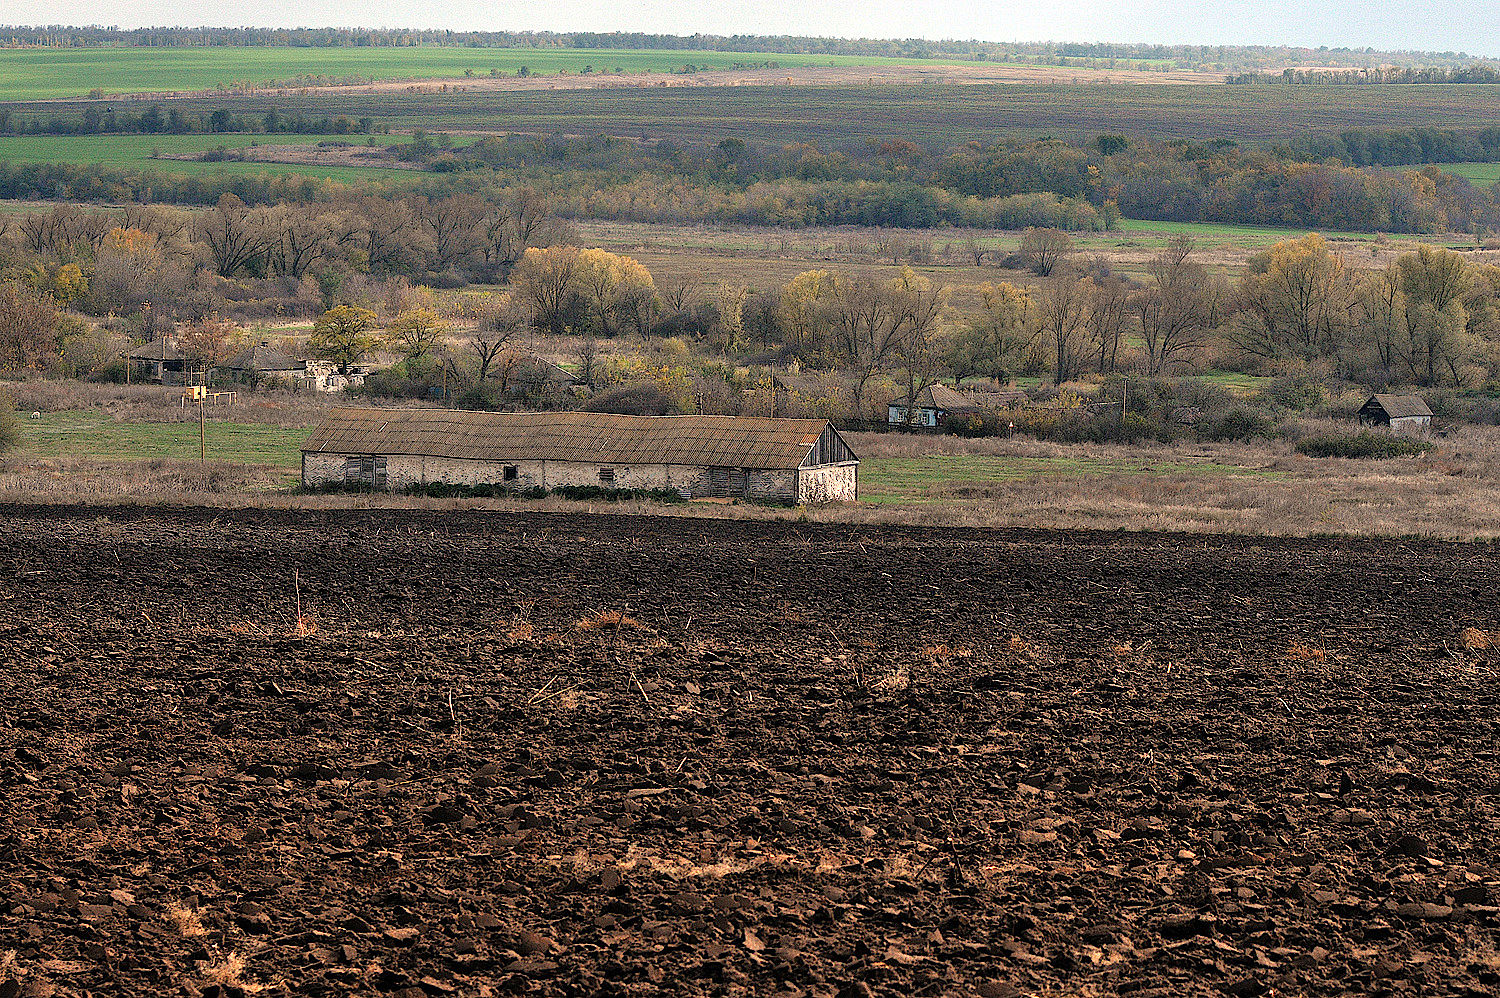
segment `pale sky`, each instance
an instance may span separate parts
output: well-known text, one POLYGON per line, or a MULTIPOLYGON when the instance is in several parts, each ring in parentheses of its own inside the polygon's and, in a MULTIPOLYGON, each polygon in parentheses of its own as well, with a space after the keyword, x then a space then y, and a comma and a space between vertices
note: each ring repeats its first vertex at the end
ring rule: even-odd
POLYGON ((1500 57, 1500 0, 1220 0, 1210 3, 1177 0, 1044 0, 1038 3, 948 0, 848 0, 820 3, 797 0, 704 3, 691 0, 411 0, 195 0, 47 0, 0 0, 0 23, 104 24, 125 27, 173 25, 253 26, 401 26, 491 30, 513 29, 782 34, 863 37, 974 38, 993 41, 1056 40, 1373 47, 1378 49, 1456 51, 1500 57))

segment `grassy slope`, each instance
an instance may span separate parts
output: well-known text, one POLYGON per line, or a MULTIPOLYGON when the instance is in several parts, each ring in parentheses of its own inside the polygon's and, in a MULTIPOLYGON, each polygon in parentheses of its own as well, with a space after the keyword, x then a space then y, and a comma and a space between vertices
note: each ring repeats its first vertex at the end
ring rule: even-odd
MULTIPOLYGON (((96 458, 112 460, 195 459, 199 456, 199 426, 195 420, 178 423, 117 423, 99 409, 48 413, 40 420, 23 421, 24 456, 42 458, 96 458)), ((255 423, 239 423, 218 417, 208 419, 205 429, 208 456, 214 460, 269 465, 291 470, 300 468, 300 446, 309 431, 255 423)))
POLYGON ((864 57, 687 51, 519 49, 420 46, 409 48, 343 48, 321 49, 279 47, 139 48, 59 50, 0 50, 0 100, 38 100, 81 97, 96 87, 108 94, 195 90, 288 80, 308 74, 376 80, 458 78, 471 70, 475 76, 488 76, 493 69, 514 76, 522 65, 537 73, 580 72, 591 65, 595 71, 671 71, 690 64, 703 68, 732 68, 737 64, 775 63, 786 66, 820 65, 944 64, 944 60, 911 60, 864 57))

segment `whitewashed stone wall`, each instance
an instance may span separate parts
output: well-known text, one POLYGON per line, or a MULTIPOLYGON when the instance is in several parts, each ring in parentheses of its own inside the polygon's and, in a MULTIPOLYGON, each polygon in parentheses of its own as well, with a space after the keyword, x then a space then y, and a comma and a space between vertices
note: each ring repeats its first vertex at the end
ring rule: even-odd
POLYGON ((857 461, 808 469, 800 469, 798 473, 798 487, 797 502, 802 503, 842 501, 854 501, 857 497, 857 461))
MULTIPOLYGON (((550 461, 497 462, 417 456, 391 455, 386 460, 386 487, 397 491, 412 485, 438 481, 458 485, 505 484, 521 490, 536 487, 554 489, 563 486, 602 486, 635 490, 670 489, 701 497, 709 493, 708 469, 676 465, 603 465, 550 461), (600 482, 600 468, 611 468, 615 474, 613 483, 600 482), (508 481, 503 477, 506 466, 517 468, 516 478, 508 481)), ((851 501, 856 497, 856 463, 821 468, 749 471, 746 486, 750 498, 804 502, 851 501)), ((309 486, 344 482, 347 455, 304 453, 303 458, 303 482, 309 486)))

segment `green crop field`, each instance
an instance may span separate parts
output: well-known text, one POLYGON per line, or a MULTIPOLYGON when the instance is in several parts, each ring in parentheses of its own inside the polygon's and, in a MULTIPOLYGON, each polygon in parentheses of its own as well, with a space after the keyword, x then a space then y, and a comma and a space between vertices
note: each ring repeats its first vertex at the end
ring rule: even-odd
POLYGON ((1465 177, 1478 186, 1492 186, 1500 181, 1500 163, 1480 162, 1471 163, 1454 163, 1436 164, 1446 172, 1465 177))
POLYGON ((870 57, 652 50, 483 48, 441 46, 312 48, 227 46, 180 48, 100 48, 45 50, 25 49, 0 50, 0 100, 18 101, 84 97, 95 87, 107 94, 203 90, 290 81, 309 76, 371 80, 459 78, 465 75, 488 76, 493 71, 514 77, 523 65, 536 74, 627 71, 671 72, 690 64, 707 70, 771 63, 789 67, 817 65, 944 64, 943 60, 913 60, 870 57))
MULTIPOLYGON (((0 161, 98 164, 119 169, 138 169, 166 173, 197 174, 228 173, 314 176, 349 182, 362 180, 413 178, 421 173, 384 167, 357 167, 245 162, 202 162, 153 158, 153 151, 169 155, 201 152, 218 148, 237 149, 258 145, 311 145, 327 139, 365 144, 369 137, 353 136, 208 134, 182 135, 110 135, 70 136, 0 136, 0 161)), ((374 136, 376 143, 386 144, 408 140, 407 136, 374 136)))

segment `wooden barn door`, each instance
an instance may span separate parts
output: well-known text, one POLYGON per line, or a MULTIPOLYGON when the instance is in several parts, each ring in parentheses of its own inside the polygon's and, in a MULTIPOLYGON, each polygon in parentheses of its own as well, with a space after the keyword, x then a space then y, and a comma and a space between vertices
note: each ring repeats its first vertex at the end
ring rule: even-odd
POLYGON ((730 469, 717 467, 708 469, 708 490, 710 498, 728 498, 730 494, 730 469))
POLYGON ((729 496, 735 498, 748 497, 748 473, 742 469, 728 469, 728 486, 727 491, 729 496))

